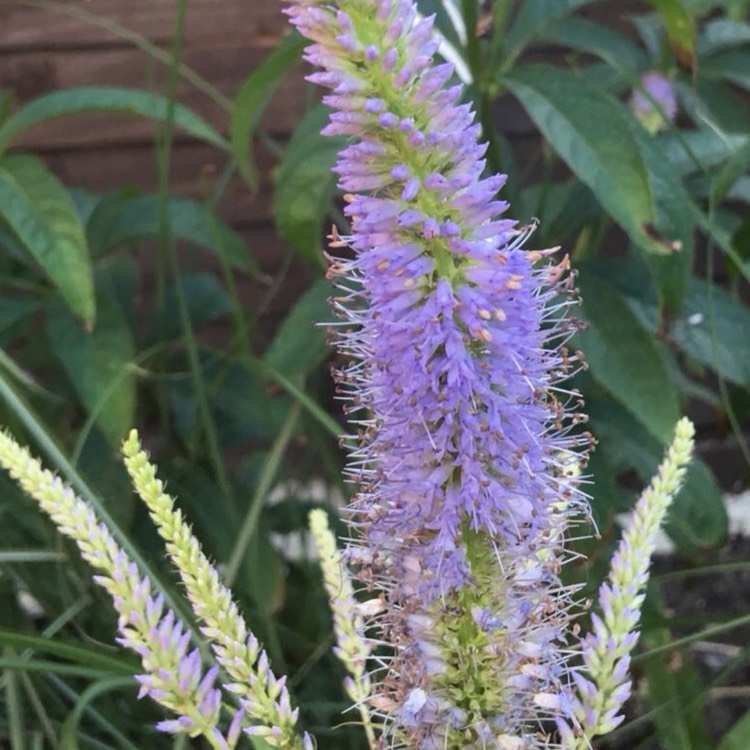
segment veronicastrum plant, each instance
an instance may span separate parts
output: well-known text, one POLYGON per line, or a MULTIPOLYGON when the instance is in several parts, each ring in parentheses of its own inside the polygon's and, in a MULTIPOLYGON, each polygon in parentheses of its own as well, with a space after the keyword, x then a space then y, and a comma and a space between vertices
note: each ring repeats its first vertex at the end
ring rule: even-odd
MULTIPOLYGON (((323 510, 312 511, 310 523, 334 616, 335 652, 349 673, 344 685, 360 714, 369 746, 432 747, 437 735, 444 747, 495 747, 501 750, 537 747, 587 748, 592 737, 609 732, 623 720, 622 707, 630 693, 629 657, 638 639, 637 627, 656 534, 681 481, 692 451, 693 427, 684 419, 677 426, 674 441, 652 485, 643 494, 626 526, 607 581, 601 586, 593 630, 578 646, 566 642, 572 633, 555 633, 559 643, 537 637, 546 630, 538 623, 511 636, 520 639, 512 645, 494 611, 512 615, 518 601, 495 598, 494 607, 471 612, 475 640, 473 662, 464 664, 467 676, 475 677, 493 661, 503 667, 496 676, 503 681, 484 686, 491 707, 508 690, 518 698, 534 681, 546 691, 532 693, 527 715, 514 714, 512 706, 483 716, 481 707, 466 702, 476 698, 477 682, 446 682, 440 660, 455 658, 462 621, 462 611, 454 611, 454 631, 444 640, 420 630, 417 643, 411 629, 394 638, 387 616, 395 598, 388 588, 367 601, 357 602, 346 561, 351 556, 340 554, 323 510), (392 694, 398 659, 372 656, 378 645, 398 651, 418 651, 412 674, 421 674, 421 687, 411 687, 399 702, 392 694), (551 681, 543 665, 554 657, 558 670, 551 681), (525 658, 504 663, 514 645, 525 658), (555 719, 557 734, 547 733, 544 722, 555 719), (583 665, 561 665, 580 653, 583 665), (466 723, 466 704, 473 710, 472 723, 466 723), (558 647, 566 643, 564 656, 558 647)), ((7 434, 0 432, 0 464, 51 519, 61 533, 74 541, 85 559, 99 573, 94 580, 110 594, 118 616, 119 643, 135 652, 141 660, 139 699, 147 695, 176 716, 157 723, 158 731, 204 738, 213 749, 232 750, 243 735, 261 739, 270 747, 309 750, 315 746, 314 738, 297 727, 298 709, 293 709, 284 678, 276 678, 269 667, 268 658, 245 623, 232 598, 156 475, 134 432, 123 446, 126 465, 137 493, 145 503, 183 583, 203 638, 198 638, 164 602, 162 595, 151 595, 152 582, 139 571, 89 505, 7 434), (206 669, 200 645, 211 644, 214 664, 206 669)), ((533 560, 526 586, 541 596, 533 560)), ((413 609, 408 618, 419 623, 431 615, 413 609)), ((504 571, 499 566, 494 579, 487 573, 489 584, 503 580, 504 571)), ((566 591, 550 592, 568 604, 566 591)))
MULTIPOLYGON (((331 90, 325 101, 336 110, 324 132, 353 139, 340 153, 336 169, 346 198, 351 234, 334 232, 329 272, 340 290, 332 303, 341 320, 336 341, 351 363, 338 373, 342 397, 350 399, 355 430, 348 474, 359 488, 346 513, 351 538, 341 556, 321 514, 312 515, 311 524, 334 617, 336 653, 349 674, 344 687, 356 706, 370 747, 445 748, 581 748, 619 724, 630 687, 629 669, 655 535, 682 480, 692 448, 692 425, 681 420, 662 468, 637 505, 600 593, 591 633, 581 639, 575 588, 562 583, 561 567, 572 558, 567 541, 588 518, 587 499, 579 484, 589 438, 580 428, 577 394, 561 385, 579 358, 564 347, 574 329, 568 318, 571 278, 566 261, 548 262, 555 250, 524 250, 532 229, 501 217, 508 205, 495 197, 505 177, 483 177, 485 149, 470 106, 460 104, 461 86, 449 84, 453 68, 432 63, 438 46, 431 18, 420 18, 411 0, 342 0, 336 4, 298 0, 287 11, 300 32, 314 41, 307 58, 322 69, 310 78, 331 90), (355 585, 370 593, 358 600, 355 585)), ((122 643, 141 658, 140 690, 173 714, 156 727, 171 734, 202 737, 214 748, 234 748, 242 737, 274 747, 308 750, 316 740, 302 729, 284 678, 277 678, 225 585, 132 435, 123 447, 127 470, 180 576, 199 630, 171 610, 93 509, 6 434, 0 442, 0 462, 98 572, 96 580, 112 596, 122 643)))

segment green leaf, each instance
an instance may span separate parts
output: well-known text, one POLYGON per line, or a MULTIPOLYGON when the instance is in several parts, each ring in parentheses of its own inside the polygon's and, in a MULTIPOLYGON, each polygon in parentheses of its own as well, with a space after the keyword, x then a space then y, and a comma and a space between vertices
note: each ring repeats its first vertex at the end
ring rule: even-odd
POLYGON ((733 21, 723 18, 717 18, 707 22, 701 32, 697 47, 699 55, 702 58, 731 47, 745 45, 750 43, 750 24, 733 21))
POLYGON ((646 252, 649 264, 657 282, 663 303, 671 312, 679 309, 687 289, 693 250, 693 218, 690 197, 669 163, 625 105, 601 91, 596 85, 568 71, 547 65, 526 65, 509 72, 503 79, 510 90, 521 102, 546 139, 571 169, 593 192, 606 211, 627 231, 634 243, 646 252), (665 257, 649 259, 648 254, 665 257))
MULTIPOLYGON (((746 346, 747 332, 750 328, 750 308, 740 300, 713 283, 694 277, 690 283, 684 306, 680 313, 672 322, 668 333, 670 342, 686 355, 717 372, 727 380, 740 386, 750 387, 750 349, 746 346)), ((615 286, 627 299, 628 304, 641 322, 652 334, 657 335, 660 324, 656 301, 650 287, 646 270, 630 260, 587 263, 585 269, 585 275, 595 274, 615 286)))
POLYGON ((745 100, 726 82, 711 80, 701 77, 695 82, 686 83, 678 82, 676 87, 683 109, 700 129, 706 128, 736 134, 746 135, 750 128, 750 117, 745 100))
POLYGON ((541 64, 523 66, 504 76, 505 83, 523 105, 550 144, 583 182, 588 185, 605 208, 639 246, 650 252, 665 253, 677 242, 689 243, 690 214, 679 207, 679 201, 689 198, 677 178, 624 105, 604 93, 592 84, 568 71, 541 64))
POLYGON ((29 297, 9 297, 5 298, 0 298, 0 333, 4 332, 19 322, 35 312, 39 308, 40 304, 37 300, 29 297))
POLYGON ((272 544, 269 532, 265 523, 261 521, 257 532, 252 536, 243 559, 243 568, 246 572, 243 578, 243 584, 258 609, 267 616, 278 610, 283 598, 283 585, 284 581, 282 557, 272 544))
POLYGON ((548 29, 562 18, 578 8, 593 2, 593 0, 527 0, 521 4, 513 24, 509 30, 504 43, 505 52, 504 59, 504 66, 508 68, 528 44, 544 35, 548 29))
MULTIPOLYGON (((585 471, 591 476, 592 486, 586 490, 591 494, 591 506, 595 523, 599 530, 604 533, 614 524, 616 515, 622 506, 624 492, 616 483, 616 474, 609 462, 606 447, 598 444, 596 449, 591 455, 585 471)), ((592 540, 589 544, 597 545, 601 542, 592 540)))
POLYGON ((690 12, 680 0, 645 0, 648 4, 652 5, 660 14, 664 22, 670 44, 675 55, 683 65, 692 68, 695 62, 696 24, 690 12))
POLYGON ((712 169, 720 166, 729 160, 734 161, 736 155, 741 153, 750 140, 746 135, 719 133, 709 127, 681 133, 680 139, 665 136, 659 139, 658 143, 660 150, 669 160, 677 174, 681 177, 700 171, 712 169))
POLYGON ((601 91, 594 85, 566 71, 539 64, 514 71, 508 78, 510 88, 522 102, 545 136, 578 177, 589 186, 608 213, 627 231, 634 243, 646 252, 646 260, 656 281, 662 303, 672 313, 679 310, 687 290, 694 246, 693 231, 694 209, 687 191, 652 139, 623 104, 601 91))
MULTIPOLYGON (((192 327, 196 329, 231 312, 231 303, 225 289, 213 275, 206 273, 190 273, 182 275, 179 282, 183 290, 192 327)), ((168 289, 165 298, 164 308, 156 312, 151 322, 149 341, 167 341, 183 335, 180 321, 174 312, 177 308, 177 293, 173 283, 168 289)))
POLYGON ((744 272, 746 274, 750 264, 747 262, 750 261, 750 214, 743 219, 738 227, 733 233, 731 241, 736 254, 736 261, 731 263, 728 268, 728 272, 732 278, 736 278, 744 272))
POLYGON ((750 49, 743 47, 730 49, 714 56, 705 61, 702 66, 701 71, 706 78, 713 79, 724 79, 746 90, 750 90, 750 49))
MULTIPOLYGON (((133 197, 116 194, 102 201, 93 212, 87 227, 87 231, 92 240, 92 252, 99 255, 109 252, 124 244, 158 236, 160 224, 160 197, 155 195, 133 197)), ((169 198, 167 216, 173 236, 206 248, 223 252, 231 264, 238 268, 259 273, 241 237, 208 210, 203 204, 184 198, 169 198)))
POLYGON ((81 223, 85 226, 88 222, 92 213, 100 201, 100 196, 92 192, 79 188, 72 188, 68 187, 68 191, 81 223))
POLYGON ((585 18, 574 16, 563 19, 544 32, 542 38, 547 42, 564 46, 594 55, 602 59, 617 71, 632 75, 645 68, 648 64, 646 56, 633 42, 623 35, 607 27, 585 18))
POLYGON ((738 385, 750 388, 750 349, 747 344, 750 327, 750 309, 739 300, 716 285, 695 277, 691 282, 683 313, 674 323, 671 332, 671 338, 680 349, 703 364, 715 370, 728 380, 738 385))
MULTIPOLYGON (((141 90, 106 86, 89 86, 64 89, 45 94, 29 102, 4 122, 0 129, 0 154, 19 135, 32 126, 61 117, 91 113, 116 113, 147 118, 159 122, 165 122, 169 111, 169 102, 167 98, 151 92, 141 90)), ((174 112, 174 124, 194 137, 226 150, 229 146, 222 136, 211 126, 189 109, 177 102, 174 112)))
POLYGON ((338 152, 346 141, 340 138, 330 138, 320 135, 320 131, 327 121, 328 109, 320 105, 311 109, 297 128, 276 174, 274 200, 274 213, 278 230, 282 236, 303 259, 320 267, 323 263, 321 248, 324 218, 335 191, 336 177, 331 170, 338 152))
POLYGON ((65 300, 71 311, 88 326, 92 326, 95 315, 95 307, 93 277, 85 234, 68 192, 40 161, 28 155, 14 155, 0 159, 0 220, 6 224, 17 240, 41 267, 65 300))
POLYGON ((602 210, 590 189, 575 178, 555 183, 544 182, 525 187, 521 196, 522 202, 519 212, 524 221, 531 221, 533 217, 539 218, 539 227, 534 239, 544 246, 564 243, 572 239, 587 226, 599 221, 602 216, 602 210))
POLYGON ((583 351, 593 377, 608 392, 629 410, 649 432, 663 443, 667 443, 680 416, 680 407, 666 370, 660 359, 656 344, 649 332, 645 330, 615 287, 591 274, 582 272, 579 278, 585 319, 590 323, 590 328, 577 335, 577 344, 583 351))
POLYGON ((118 448, 123 438, 132 425, 135 406, 135 378, 131 363, 135 352, 130 331, 118 305, 106 295, 98 299, 99 313, 95 328, 89 333, 56 302, 51 305, 47 318, 47 330, 52 350, 64 367, 75 390, 88 413, 94 415, 99 426, 113 448, 118 448))
POLYGON ((229 128, 231 147, 241 175, 255 190, 258 186, 257 172, 252 158, 252 144, 254 133, 265 110, 283 76, 298 62, 306 41, 295 31, 287 36, 255 70, 245 79, 234 101, 229 128))
MULTIPOLYGON (((279 430, 289 406, 289 398, 276 387, 274 392, 270 393, 263 379, 238 361, 226 361, 216 352, 202 351, 200 359, 209 393, 209 403, 222 445, 229 446, 246 443, 251 440, 263 440, 272 438, 279 430)), ((182 437, 187 440, 192 437, 192 433, 198 426, 197 406, 193 386, 189 379, 175 379, 167 385, 177 429, 182 437)), ((176 369, 187 369, 187 365, 177 362, 176 369)))
MULTIPOLYGON (((711 745, 702 711, 690 710, 700 698, 705 686, 690 660, 674 661, 669 653, 661 653, 645 660, 645 671, 650 705, 654 711, 654 720, 661 747, 665 750, 710 750, 711 745)), ((649 649, 667 645, 674 638, 666 628, 645 630, 643 637, 644 645, 649 649)), ((652 587, 649 598, 659 598, 652 587)), ((659 601, 659 609, 664 610, 663 604, 659 601)))
POLYGON ((650 60, 655 61, 660 60, 665 40, 665 35, 662 21, 657 13, 645 13, 632 16, 632 23, 640 38, 641 43, 645 49, 650 60))
MULTIPOLYGON (((684 485, 677 495, 671 507, 665 530, 672 539, 682 555, 698 557, 710 549, 715 549, 725 542, 728 531, 728 518, 721 491, 710 471, 702 460, 694 457, 687 471, 684 485)), ((622 404, 588 391, 587 406, 593 432, 602 443, 616 472, 635 470, 644 485, 651 481, 663 457, 665 444, 652 436, 622 404)))
POLYGON ((116 247, 111 245, 110 236, 117 236, 119 216, 128 202, 137 198, 141 195, 136 188, 128 187, 101 195, 93 193, 86 193, 86 198, 77 200, 79 214, 86 228, 87 239, 92 257, 96 258, 100 257, 116 247), (85 205, 85 212, 81 212, 82 205, 85 205))
POLYGON ((694 459, 688 468, 685 483, 675 500, 673 508, 668 518, 665 529, 683 555, 698 556, 707 549, 716 548, 725 542, 728 531, 728 519, 721 491, 710 470, 702 460, 694 459))
POLYGON ((328 299, 334 291, 329 281, 320 280, 307 291, 297 302, 287 316, 267 351, 264 359, 265 363, 277 371, 288 377, 306 373, 325 358, 327 351, 327 334, 324 326, 319 325, 332 317, 328 299))
POLYGON ((747 711, 740 719, 735 722, 721 740, 716 750, 746 750, 750 745, 750 711, 747 711))

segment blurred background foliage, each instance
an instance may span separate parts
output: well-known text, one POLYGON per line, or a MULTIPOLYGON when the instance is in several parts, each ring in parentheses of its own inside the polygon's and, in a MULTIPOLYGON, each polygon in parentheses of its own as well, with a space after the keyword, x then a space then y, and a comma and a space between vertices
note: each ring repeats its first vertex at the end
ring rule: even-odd
MULTIPOLYGON (((304 721, 326 748, 361 748, 362 737, 345 709, 340 668, 331 657, 329 615, 305 532, 307 511, 318 505, 335 511, 352 490, 342 484, 338 437, 345 429, 328 373, 331 362, 324 329, 312 323, 329 319, 323 248, 331 221, 346 229, 331 167, 341 142, 317 135, 327 113, 308 89, 306 112, 290 140, 279 141, 261 125, 284 77, 301 77, 301 39, 294 33, 281 40, 229 98, 183 60, 184 27, 191 3, 175 2, 171 46, 161 46, 97 14, 97 4, 8 0, 8 6, 36 6, 46 24, 70 14, 134 47, 166 73, 163 87, 98 86, 95 68, 87 85, 54 90, 19 103, 13 89, 0 90, 0 421, 97 507, 123 543, 169 592, 177 589, 154 532, 131 492, 117 453, 127 429, 136 425, 210 555, 218 561, 279 672, 287 672, 304 721), (94 112, 152 123, 158 190, 151 194, 125 183, 98 194, 58 179, 43 157, 22 147, 27 132, 94 112), (268 190, 254 150, 260 144, 275 156, 270 204, 276 231, 288 252, 272 275, 221 212, 227 186, 239 176, 250 192, 268 190), (224 166, 199 200, 174 190, 175 138, 186 135, 215 151, 224 166), (224 114, 218 129, 176 96, 181 82, 200 88, 224 114), (276 319, 267 310, 284 290, 290 266, 308 288, 276 319)), ((583 303, 577 314, 589 325, 573 339, 589 364, 569 385, 582 393, 598 445, 587 471, 600 540, 580 543, 592 562, 570 572, 594 587, 617 535, 616 515, 630 508, 636 492, 655 470, 676 419, 685 411, 696 419, 705 449, 677 501, 668 530, 677 554, 671 576, 715 574, 706 564, 727 539, 727 514, 721 490, 747 488, 750 459, 746 433, 750 403, 750 210, 750 14, 746 0, 653 0, 625 5, 610 0, 420 1, 421 12, 436 14, 445 56, 455 63, 490 143, 487 170, 508 172, 513 216, 539 222, 533 247, 561 246, 572 258, 583 303), (672 83, 679 107, 674 121, 652 100, 654 112, 645 124, 630 105, 644 75, 658 71, 672 83)), ((0 481, 0 748, 184 747, 152 730, 156 710, 134 700, 133 659, 112 646, 114 615, 77 556, 4 476, 0 481)), ((705 710, 707 692, 748 667, 748 646, 736 646, 707 683, 685 647, 749 621, 722 611, 688 622, 667 608, 656 585, 651 593, 635 718, 607 747, 660 747, 666 750, 739 750, 750 747, 750 715, 736 710, 718 726, 705 710), (687 632, 676 651, 669 640, 687 632)))

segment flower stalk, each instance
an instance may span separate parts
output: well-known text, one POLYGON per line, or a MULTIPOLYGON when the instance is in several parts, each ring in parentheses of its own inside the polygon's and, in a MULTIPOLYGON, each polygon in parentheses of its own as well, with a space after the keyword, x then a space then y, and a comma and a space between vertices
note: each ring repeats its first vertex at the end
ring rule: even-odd
POLYGON ((639 499, 625 527, 622 538, 612 559, 609 577, 599 588, 598 605, 601 614, 592 614, 593 631, 583 640, 582 651, 584 668, 574 674, 577 690, 575 701, 575 721, 572 726, 560 720, 559 727, 565 750, 588 750, 592 737, 610 732, 622 722, 624 717, 620 712, 631 691, 631 681, 629 676, 630 656, 639 638, 638 628, 656 536, 683 481, 694 447, 694 427, 688 419, 684 418, 677 423, 673 440, 655 477, 639 499))
POLYGON ((383 718, 384 740, 396 746, 444 749, 538 747, 546 743, 543 720, 563 714, 569 649, 565 643, 572 592, 562 585, 557 574, 566 557, 561 529, 587 506, 575 479, 564 469, 571 458, 580 460, 588 437, 571 428, 581 419, 570 412, 577 396, 555 387, 577 358, 562 347, 573 331, 567 320, 567 260, 552 268, 543 261, 555 251, 524 251, 521 246, 533 230, 503 216, 508 204, 495 196, 506 180, 503 175, 483 176, 485 144, 478 143, 480 129, 447 64, 432 65, 437 46, 432 18, 419 18, 412 0, 294 0, 286 11, 299 31, 313 41, 305 57, 321 69, 309 78, 330 90, 324 100, 334 110, 324 134, 351 137, 336 166, 352 226, 350 236, 334 238, 332 249, 347 248, 348 257, 331 259, 330 275, 340 287, 333 309, 350 325, 339 334, 338 347, 352 362, 338 373, 341 396, 348 399, 359 431, 347 474, 360 487, 347 512, 354 538, 347 553, 363 583, 379 591, 385 606, 375 626, 395 650, 387 668, 375 674, 371 706, 383 718))
POLYGON ((75 542, 85 560, 99 573, 94 580, 110 594, 118 614, 119 642, 139 655, 144 672, 136 678, 141 686, 139 697, 148 696, 179 716, 175 719, 159 722, 158 730, 195 737, 203 736, 215 750, 231 750, 239 739, 235 721, 226 736, 218 728, 222 704, 220 690, 214 686, 218 670, 213 668, 204 673, 199 649, 190 650, 190 632, 172 611, 165 608, 161 595, 152 597, 150 581, 140 575, 137 567, 119 547, 109 530, 99 522, 92 508, 58 478, 47 470, 8 434, 0 431, 0 464, 53 521, 60 532, 75 542))
POLYGON ((125 464, 137 493, 145 503, 161 537, 166 541, 167 552, 179 574, 193 609, 202 623, 201 632, 210 640, 218 662, 235 681, 226 686, 229 691, 239 696, 245 715, 257 723, 244 729, 249 734, 262 736, 269 745, 290 750, 303 750, 312 746, 308 735, 300 736, 296 729, 298 710, 292 708, 285 677, 276 678, 270 668, 267 655, 251 632, 232 597, 231 591, 222 583, 218 572, 205 555, 180 510, 174 507, 174 499, 164 491, 163 483, 158 479, 155 468, 141 447, 137 432, 133 430, 123 445, 125 464))
POLYGON ((336 540, 329 527, 327 513, 321 509, 314 509, 309 516, 310 530, 316 546, 324 583, 333 615, 333 624, 336 641, 334 652, 350 674, 343 686, 359 712, 369 747, 374 750, 376 745, 376 734, 371 715, 367 704, 370 698, 371 684, 366 662, 372 653, 372 644, 365 636, 365 623, 363 612, 373 615, 382 609, 382 602, 377 598, 361 604, 355 600, 352 582, 336 544, 336 540))

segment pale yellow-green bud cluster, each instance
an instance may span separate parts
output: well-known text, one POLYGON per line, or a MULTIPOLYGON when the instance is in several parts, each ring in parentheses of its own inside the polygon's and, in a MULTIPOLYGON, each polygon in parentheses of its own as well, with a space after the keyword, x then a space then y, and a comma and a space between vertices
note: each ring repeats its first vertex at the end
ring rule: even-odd
POLYGON ((608 579, 600 588, 598 602, 602 615, 592 614, 593 630, 582 643, 582 653, 587 675, 576 674, 578 694, 575 700, 575 729, 559 721, 564 750, 587 750, 594 736, 608 733, 622 721, 621 710, 630 693, 631 683, 629 675, 630 655, 638 639, 638 625, 656 537, 671 504, 682 484, 694 447, 694 427, 686 417, 677 423, 674 439, 655 477, 637 502, 612 561, 608 579))
POLYGON ((9 435, 0 431, 0 463, 56 525, 60 532, 74 541, 87 562, 100 573, 94 580, 111 594, 119 619, 120 642, 140 655, 144 672, 136 678, 141 686, 141 696, 148 695, 165 707, 178 714, 178 719, 161 722, 157 728, 174 733, 186 733, 193 737, 204 736, 214 750, 230 750, 236 742, 236 733, 225 738, 218 728, 221 707, 220 692, 214 685, 216 670, 203 671, 198 650, 189 651, 190 633, 172 611, 166 609, 161 596, 152 596, 150 581, 142 576, 137 567, 119 546, 106 526, 99 521, 93 509, 57 477, 47 470, 9 435))
POLYGON ((370 642, 365 636, 365 621, 362 615, 364 609, 372 616, 380 607, 380 600, 374 600, 361 606, 355 599, 351 578, 341 558, 334 535, 330 530, 326 511, 317 508, 309 514, 309 525, 316 546, 325 585, 333 615, 333 624, 337 642, 334 651, 351 676, 344 681, 346 691, 359 710, 371 749, 375 747, 375 735, 371 717, 366 703, 370 695, 370 681, 367 669, 367 662, 372 650, 370 642))
POLYGON ((234 681, 227 689, 238 695, 248 717, 262 725, 249 728, 249 733, 263 736, 266 742, 275 747, 299 750, 308 744, 296 731, 297 710, 292 709, 284 677, 277 679, 270 669, 267 656, 242 617, 229 589, 222 583, 218 572, 205 555, 180 510, 175 508, 173 498, 164 492, 163 483, 156 477, 156 470, 141 447, 137 432, 132 430, 123 447, 126 466, 138 494, 146 504, 161 536, 165 539, 167 551, 181 578, 194 611, 203 624, 201 631, 211 642, 218 661, 234 681))

